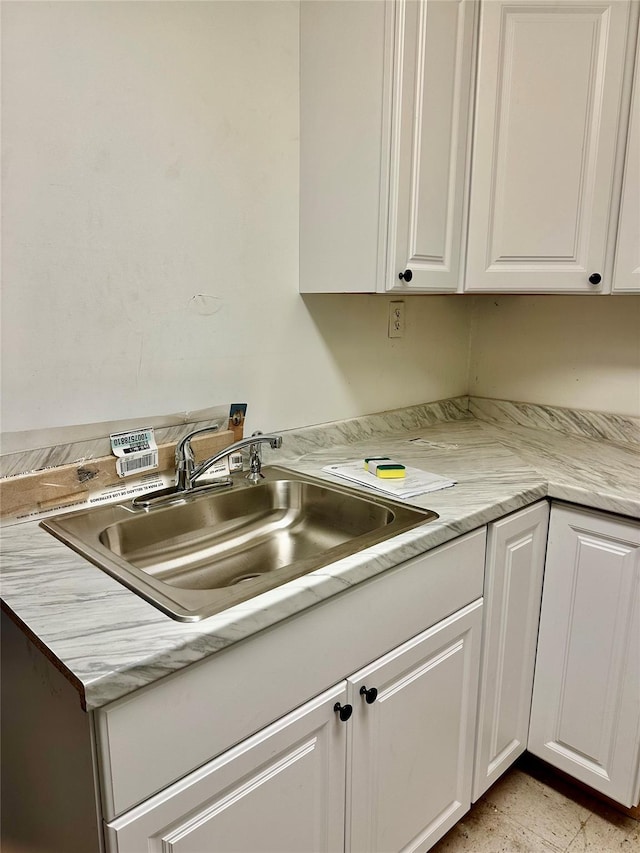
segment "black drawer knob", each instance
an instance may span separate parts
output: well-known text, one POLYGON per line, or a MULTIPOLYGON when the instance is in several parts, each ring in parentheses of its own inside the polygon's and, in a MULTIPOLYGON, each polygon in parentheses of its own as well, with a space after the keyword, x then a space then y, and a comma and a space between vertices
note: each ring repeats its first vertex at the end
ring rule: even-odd
POLYGON ((404 281, 409 282, 412 280, 413 274, 411 270, 407 268, 404 272, 400 272, 399 275, 399 279, 404 281))
POLYGON ((348 704, 342 705, 338 702, 334 706, 334 712, 338 713, 341 721, 346 722, 351 717, 353 710, 352 706, 348 704))
POLYGON ((589 276, 589 282, 594 285, 598 285, 601 282, 602 278, 600 274, 598 273, 594 273, 589 276))
POLYGON ((367 689, 366 686, 362 686, 359 691, 360 695, 364 697, 367 704, 372 704, 376 701, 378 694, 378 690, 374 687, 367 689))

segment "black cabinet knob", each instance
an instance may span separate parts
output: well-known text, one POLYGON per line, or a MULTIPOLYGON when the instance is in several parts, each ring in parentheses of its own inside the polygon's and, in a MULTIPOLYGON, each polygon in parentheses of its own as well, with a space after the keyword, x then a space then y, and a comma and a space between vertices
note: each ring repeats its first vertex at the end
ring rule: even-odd
POLYGON ((594 273, 589 276, 589 282, 594 285, 596 285, 600 283, 602 279, 601 275, 598 273, 594 273))
POLYGON ((338 713, 341 721, 346 722, 351 717, 353 710, 352 706, 348 704, 342 705, 338 702, 334 706, 334 712, 338 713))
POLYGON ((372 704, 376 701, 378 694, 378 690, 374 687, 368 689, 364 686, 362 686, 359 691, 360 695, 364 697, 367 704, 372 704))
POLYGON ((404 272, 400 272, 399 275, 399 279, 404 281, 409 282, 412 280, 413 274, 411 270, 407 268, 404 272))

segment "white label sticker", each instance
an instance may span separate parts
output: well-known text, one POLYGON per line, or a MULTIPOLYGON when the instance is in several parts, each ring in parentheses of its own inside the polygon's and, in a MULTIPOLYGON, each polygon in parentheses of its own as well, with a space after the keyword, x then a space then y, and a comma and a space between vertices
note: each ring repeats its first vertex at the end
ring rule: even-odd
POLYGON ((124 477, 150 470, 158 466, 158 450, 144 451, 130 454, 116 459, 116 469, 119 476, 124 477))
POLYGON ((116 469, 119 476, 124 477, 150 470, 158 466, 158 451, 153 428, 141 428, 141 429, 114 434, 110 436, 112 451, 116 458, 116 469))
POLYGON ((115 456, 120 457, 133 453, 157 449, 153 428, 141 428, 141 429, 118 433, 110 435, 112 451, 115 456))
POLYGON ((229 462, 229 468, 230 472, 235 472, 243 470, 243 458, 242 453, 235 453, 228 456, 229 462))

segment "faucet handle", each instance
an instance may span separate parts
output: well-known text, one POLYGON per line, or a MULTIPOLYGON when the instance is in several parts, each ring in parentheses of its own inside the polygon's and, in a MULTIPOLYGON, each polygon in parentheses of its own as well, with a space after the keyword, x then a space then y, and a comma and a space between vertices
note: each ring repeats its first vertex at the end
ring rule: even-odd
POLYGON ((193 430, 176 443, 175 450, 176 487, 180 490, 184 490, 191 487, 191 479, 195 465, 195 457, 191 443, 191 439, 195 436, 216 431, 220 428, 218 424, 208 426, 193 430))
MULTIPOLYGON (((249 471, 246 476, 246 478, 255 483, 264 478, 264 476, 261 471, 262 464, 261 447, 261 442, 258 441, 249 445, 249 471)), ((257 437, 262 435, 262 432, 258 430, 253 433, 251 437, 257 437)))
MULTIPOLYGON (((250 462, 256 455, 261 461, 261 452, 262 446, 260 441, 252 443, 249 446, 250 462)), ((252 433, 251 438, 261 436, 263 435, 262 431, 258 430, 252 433)))

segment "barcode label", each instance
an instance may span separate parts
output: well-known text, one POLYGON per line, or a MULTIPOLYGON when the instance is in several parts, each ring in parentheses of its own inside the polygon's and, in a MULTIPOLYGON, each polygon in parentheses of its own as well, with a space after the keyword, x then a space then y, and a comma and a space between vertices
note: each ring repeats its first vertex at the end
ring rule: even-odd
POLYGON ((116 459, 116 468, 117 472, 120 477, 125 477, 135 473, 139 473, 143 471, 152 469, 158 467, 158 453, 157 449, 150 452, 133 453, 116 459))
POLYGON ((111 434, 110 438, 113 455, 120 457, 131 454, 137 454, 138 456, 144 452, 149 452, 157 449, 153 428, 146 428, 138 430, 111 434))

